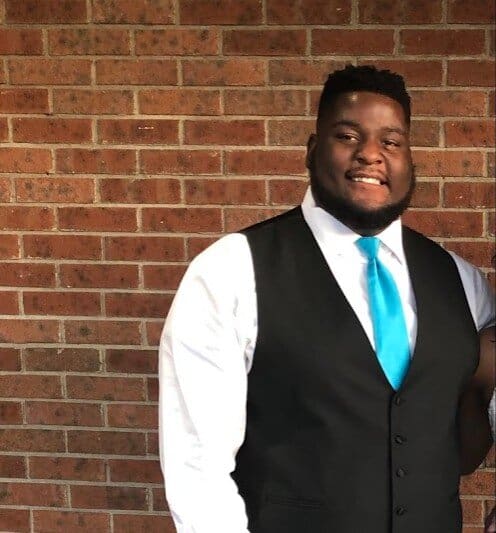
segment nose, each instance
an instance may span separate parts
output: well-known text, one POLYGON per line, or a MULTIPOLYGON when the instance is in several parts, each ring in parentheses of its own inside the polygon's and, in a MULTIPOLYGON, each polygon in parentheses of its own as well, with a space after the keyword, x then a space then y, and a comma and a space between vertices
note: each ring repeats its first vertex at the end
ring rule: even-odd
POLYGON ((381 144, 377 141, 373 139, 364 139, 357 147, 356 151, 355 156, 358 162, 369 165, 383 162, 383 160, 381 148, 381 144))

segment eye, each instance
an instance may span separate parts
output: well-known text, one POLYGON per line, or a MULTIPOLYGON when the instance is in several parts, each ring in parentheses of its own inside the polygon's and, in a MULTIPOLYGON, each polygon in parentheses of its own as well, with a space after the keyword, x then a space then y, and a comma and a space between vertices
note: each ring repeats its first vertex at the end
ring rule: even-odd
POLYGON ((357 135, 352 133, 346 132, 337 132, 336 134, 336 138, 342 141, 347 142, 355 142, 359 141, 359 139, 357 135))
POLYGON ((384 141, 383 139, 383 144, 387 147, 398 147, 402 144, 399 141, 391 139, 385 139, 384 141))

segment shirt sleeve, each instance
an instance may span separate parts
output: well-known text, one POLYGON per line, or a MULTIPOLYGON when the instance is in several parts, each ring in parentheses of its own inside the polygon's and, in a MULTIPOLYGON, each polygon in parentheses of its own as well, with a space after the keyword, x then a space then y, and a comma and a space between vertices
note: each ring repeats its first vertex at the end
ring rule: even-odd
POLYGON ((450 252, 457 266, 474 322, 478 331, 487 327, 495 323, 496 319, 496 304, 493 292, 487 280, 482 272, 470 263, 454 253, 450 252))
POLYGON ((160 405, 159 423, 160 457, 164 475, 167 499, 178 533, 248 533, 245 505, 230 474, 235 469, 235 456, 244 439, 246 411, 247 371, 246 354, 254 340, 249 338, 250 321, 244 316, 243 307, 254 289, 251 255, 245 236, 234 234, 222 238, 197 257, 191 264, 180 285, 167 318, 162 335, 159 354, 160 405))

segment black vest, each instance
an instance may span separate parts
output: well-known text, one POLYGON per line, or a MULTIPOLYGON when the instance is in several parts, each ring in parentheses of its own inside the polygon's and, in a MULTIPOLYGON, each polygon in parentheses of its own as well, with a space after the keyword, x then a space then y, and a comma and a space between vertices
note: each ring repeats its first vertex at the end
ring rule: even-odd
POLYGON ((244 230, 253 256, 257 295, 258 333, 253 365, 248 378, 247 428, 245 441, 238 453, 234 478, 246 503, 250 533, 459 533, 461 529, 457 408, 461 391, 478 364, 478 338, 455 262, 440 246, 410 229, 403 228, 404 247, 417 304, 418 332, 412 363, 403 385, 397 394, 389 385, 361 325, 336 282, 299 208, 244 230))

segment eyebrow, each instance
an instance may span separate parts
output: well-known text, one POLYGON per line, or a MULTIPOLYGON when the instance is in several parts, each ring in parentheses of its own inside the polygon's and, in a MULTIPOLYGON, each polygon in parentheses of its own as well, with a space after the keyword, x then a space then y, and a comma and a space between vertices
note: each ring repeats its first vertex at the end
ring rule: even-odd
MULTIPOLYGON (((343 126, 347 126, 352 127, 357 129, 361 129, 360 124, 356 122, 348 120, 340 120, 332 124, 332 127, 343 126)), ((382 130, 387 133, 397 133, 406 137, 407 133, 404 129, 398 127, 394 127, 386 127, 382 130)))

